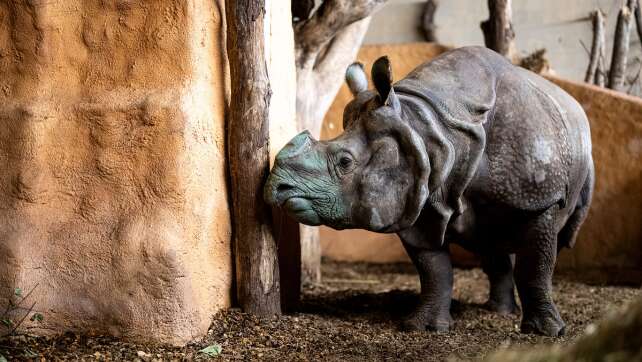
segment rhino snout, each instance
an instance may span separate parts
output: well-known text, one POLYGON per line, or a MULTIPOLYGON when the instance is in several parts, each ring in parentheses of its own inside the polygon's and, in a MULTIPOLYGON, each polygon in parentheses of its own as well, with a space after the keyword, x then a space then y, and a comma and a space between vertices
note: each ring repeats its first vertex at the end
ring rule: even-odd
POLYGON ((282 206, 289 198, 297 196, 296 180, 289 179, 292 173, 286 171, 294 165, 298 165, 304 163, 305 153, 312 145, 315 142, 308 131, 303 131, 289 141, 278 153, 275 160, 275 165, 266 183, 264 190, 264 200, 269 204, 275 206, 282 206))
POLYGON ((296 189, 292 182, 288 182, 284 180, 280 177, 273 171, 268 178, 268 179, 264 188, 264 199, 266 203, 272 206, 282 206, 296 189))
POLYGON ((264 189, 264 200, 270 205, 284 208, 286 212, 296 220, 307 225, 320 225, 322 220, 314 209, 312 200, 307 197, 294 183, 286 178, 280 177, 281 170, 279 170, 277 165, 269 177, 264 189))

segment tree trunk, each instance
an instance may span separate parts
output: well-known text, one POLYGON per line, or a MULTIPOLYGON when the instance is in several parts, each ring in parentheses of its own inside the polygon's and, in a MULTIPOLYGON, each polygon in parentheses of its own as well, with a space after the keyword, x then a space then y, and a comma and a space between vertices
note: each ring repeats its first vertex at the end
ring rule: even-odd
POLYGON ((301 255, 301 279, 303 283, 310 283, 314 284, 321 281, 321 264, 322 252, 320 244, 320 236, 318 227, 313 227, 304 225, 300 225, 301 255))
POLYGON ((511 0, 488 0, 489 14, 489 19, 481 23, 481 26, 484 36, 486 47, 496 51, 514 62, 516 61, 515 35, 512 24, 512 15, 511 0))
POLYGON ((612 56, 608 87, 618 91, 623 91, 625 83, 630 37, 630 33, 633 15, 632 10, 629 5, 633 4, 634 8, 637 0, 633 1, 629 0, 628 4, 625 4, 619 12, 614 39, 613 51, 612 56))
MULTIPOLYGON (((595 74, 594 83, 595 84, 601 87, 605 87, 608 70, 607 71, 606 52, 606 42, 605 35, 606 37, 605 24, 605 20, 602 15, 602 31, 600 35, 601 37, 598 42, 599 42, 599 47, 598 62, 597 69, 595 74)), ((600 14, 603 15, 601 12, 600 10, 600 14)))
POLYGON ((279 209, 272 209, 273 215, 275 235, 278 246, 279 272, 280 277, 281 304, 282 311, 287 313, 297 310, 300 302, 301 286, 302 278, 300 237, 299 224, 279 209))
POLYGON ((605 23, 602 12, 599 9, 594 11, 592 15, 593 31, 593 38, 590 55, 589 65, 585 77, 585 82, 590 83, 594 82, 600 61, 601 53, 604 47, 604 43, 605 37, 604 33, 605 23))
POLYGON ((427 0, 424 5, 422 17, 421 22, 425 40, 429 42, 437 42, 435 33, 436 25, 435 27, 434 17, 438 4, 438 0, 427 0))
POLYGON ((606 56, 605 43, 603 42, 600 50, 600 54, 598 60, 598 64, 594 80, 594 84, 600 87, 605 87, 606 83, 606 76, 608 72, 606 62, 606 56))
POLYGON ((265 0, 233 0, 226 3, 227 35, 227 48, 230 67, 231 87, 231 98, 235 104, 229 109, 228 130, 228 155, 231 181, 233 220, 233 238, 235 250, 236 285, 238 302, 244 311, 260 315, 280 314, 279 270, 276 245, 274 239, 270 209, 262 200, 262 189, 269 171, 269 130, 268 123, 270 98, 271 94, 265 59, 264 34, 265 0))

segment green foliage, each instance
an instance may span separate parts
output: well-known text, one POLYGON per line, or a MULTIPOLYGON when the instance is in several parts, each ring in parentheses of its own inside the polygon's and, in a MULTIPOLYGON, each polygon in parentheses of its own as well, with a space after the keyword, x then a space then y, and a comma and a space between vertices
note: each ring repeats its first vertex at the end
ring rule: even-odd
MULTIPOLYGON (((38 312, 33 312, 36 303, 32 302, 29 307, 26 307, 26 303, 34 290, 39 286, 37 284, 23 295, 23 290, 17 286, 13 291, 13 295, 7 299, 7 304, 0 312, 0 337, 14 335, 23 322, 29 317, 29 320, 33 322, 43 322, 44 316, 38 312)), ((28 348, 24 348, 22 351, 24 359, 35 359, 39 354, 28 348)), ((0 362, 7 362, 7 359, 0 353, 0 362)))
POLYGON ((40 313, 37 312, 33 314, 30 319, 32 321, 42 322, 44 320, 44 316, 40 313))
POLYGON ((222 351, 222 347, 218 344, 214 344, 200 350, 199 353, 205 354, 209 357, 216 357, 220 355, 222 351))
POLYGON ((4 327, 4 333, 0 333, 0 337, 2 337, 15 334, 15 333, 23 322, 28 318, 33 322, 41 322, 44 320, 44 316, 39 312, 32 313, 36 303, 32 302, 28 308, 26 303, 33 292, 38 286, 37 284, 24 295, 22 288, 16 287, 13 291, 13 295, 8 298, 6 307, 1 311, 0 318, 0 327, 4 327))

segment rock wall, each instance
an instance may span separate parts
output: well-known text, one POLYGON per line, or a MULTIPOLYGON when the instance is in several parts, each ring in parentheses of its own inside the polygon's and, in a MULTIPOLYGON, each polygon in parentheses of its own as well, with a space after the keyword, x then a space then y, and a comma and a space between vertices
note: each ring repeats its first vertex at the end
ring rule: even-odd
POLYGON ((589 280, 600 282, 642 283, 642 99, 598 87, 552 77, 548 78, 557 84, 578 100, 584 109, 590 121, 593 145, 593 154, 596 170, 596 178, 595 191, 591 208, 587 219, 583 226, 574 249, 560 253, 559 267, 589 280))
MULTIPOLYGON (((596 87, 555 78, 550 78, 576 98, 586 111, 591 124, 594 160, 596 167, 596 188, 591 210, 574 249, 562 251, 557 269, 565 270, 583 279, 598 282, 638 283, 642 282, 642 189, 642 99, 633 97, 596 87)), ((396 235, 380 235, 358 230, 338 231, 322 227, 321 238, 323 254, 331 259, 351 261, 390 262, 409 261, 396 235)), ((447 49, 434 44, 418 43, 417 44, 364 46, 357 57, 369 69, 376 58, 387 54, 391 60, 395 79, 400 79, 415 67, 447 49)), ((340 133, 343 108, 352 97, 348 89, 344 85, 327 115, 323 130, 323 138, 331 138, 340 133)), ((455 262, 461 265, 474 265, 476 261, 472 255, 455 246, 453 250, 455 262)))
POLYGON ((7 298, 15 287, 34 291, 31 297, 45 321, 25 325, 35 333, 57 333, 68 329, 180 344, 205 332, 215 311, 230 306, 231 263, 230 250, 230 225, 225 174, 224 121, 225 95, 223 1, 136 1, 67 0, 0 2, 0 170, 0 295, 7 298))

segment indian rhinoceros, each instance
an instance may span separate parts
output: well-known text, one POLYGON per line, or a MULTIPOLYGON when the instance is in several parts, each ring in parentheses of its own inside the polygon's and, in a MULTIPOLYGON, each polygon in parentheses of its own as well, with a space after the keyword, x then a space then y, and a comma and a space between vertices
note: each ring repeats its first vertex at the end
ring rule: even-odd
POLYGON ((563 90, 538 75, 513 65, 496 53, 483 47, 464 47, 447 52, 413 70, 406 78, 393 84, 388 57, 379 58, 373 65, 371 75, 376 91, 368 90, 362 64, 355 63, 347 69, 346 79, 354 98, 345 108, 343 119, 344 133, 332 140, 316 141, 306 131, 294 137, 278 154, 264 190, 265 202, 284 208, 295 220, 308 225, 327 225, 336 229, 359 228, 381 233, 397 233, 418 271, 421 287, 419 307, 402 323, 408 329, 448 330, 453 323, 450 313, 453 277, 448 243, 457 243, 481 256, 482 266, 490 281, 488 307, 500 313, 515 313, 519 311, 514 294, 515 282, 522 307, 521 332, 557 336, 563 334, 565 327, 551 296, 553 271, 558 253, 562 247, 572 247, 590 206, 594 182, 590 132, 587 118, 580 105, 563 90))

